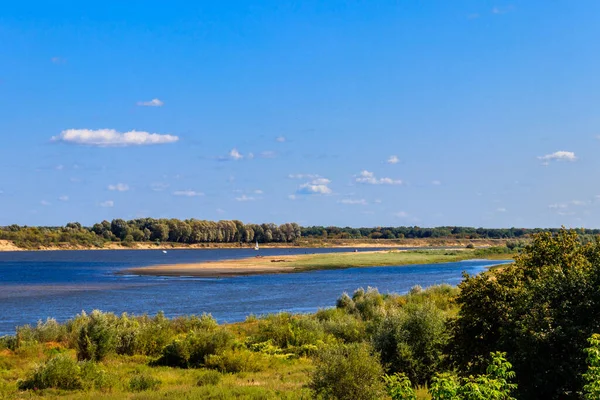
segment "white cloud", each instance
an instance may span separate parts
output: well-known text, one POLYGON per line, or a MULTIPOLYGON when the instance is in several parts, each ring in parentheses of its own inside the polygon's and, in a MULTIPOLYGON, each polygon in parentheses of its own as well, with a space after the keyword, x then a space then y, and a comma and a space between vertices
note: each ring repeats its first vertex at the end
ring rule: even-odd
POLYGON ((331 194, 332 190, 328 186, 331 182, 330 180, 325 178, 320 177, 301 185, 296 192, 296 194, 304 194, 308 195, 313 194, 331 194))
POLYGON ((506 208, 502 207, 498 208, 497 207, 496 212, 498 212, 503 213, 507 211, 506 208))
POLYGON ((288 194, 288 199, 292 200, 296 200, 296 195, 292 194, 290 194, 289 196, 288 194))
POLYGON ((263 191, 259 189, 253 191, 255 192, 253 193, 258 194, 263 194, 263 191))
POLYGON ((286 138, 284 136, 280 136, 276 138, 276 141, 281 143, 286 142, 286 138))
POLYGON ((569 206, 567 204, 561 203, 555 203, 557 204, 552 204, 548 206, 548 208, 553 209, 565 209, 569 206))
POLYGON ((64 202, 69 201, 69 196, 63 195, 64 196, 60 196, 58 199, 59 201, 63 201, 64 202))
POLYGON ((174 197, 175 196, 192 197, 197 197, 204 196, 204 193, 191 190, 180 190, 182 191, 177 191, 173 192, 174 197))
POLYGON ((127 191, 130 189, 128 185, 127 184, 119 183, 115 185, 110 185, 108 186, 108 190, 112 191, 116 191, 123 192, 127 191))
POLYGON ((364 199, 343 199, 337 202, 341 204, 354 205, 367 205, 367 201, 364 199))
POLYGON ((382 200, 378 199, 374 200, 374 203, 379 204, 383 203, 382 202, 382 200))
POLYGON ((150 133, 143 131, 132 131, 121 133, 113 129, 100 129, 96 130, 84 129, 69 129, 61 132, 60 135, 52 137, 51 141, 57 141, 82 145, 105 147, 109 147, 113 146, 117 147, 147 145, 164 144, 177 142, 180 139, 176 136, 165 134, 150 133))
POLYGON ((316 174, 290 174, 289 173, 288 178, 293 179, 311 179, 320 178, 320 175, 316 174))
POLYGON ((387 163, 390 164, 396 164, 400 161, 398 157, 396 155, 392 155, 387 159, 387 163))
POLYGON ((59 170, 64 170, 65 166, 64 168, 64 165, 57 165, 55 168, 55 169, 61 171, 59 170))
POLYGON ((43 206, 50 206, 51 204, 51 203, 45 200, 43 200, 39 203, 43 206))
POLYGON ((298 194, 328 194, 332 193, 331 189, 327 186, 322 184, 318 185, 307 183, 305 184, 301 185, 299 189, 297 191, 298 194))
POLYGON ((159 98, 155 98, 149 101, 143 101, 135 103, 139 106, 152 107, 160 107, 164 105, 164 102, 158 99, 159 98))
POLYGON ((244 202, 248 201, 252 201, 257 200, 254 197, 248 196, 244 195, 235 198, 236 201, 244 202))
POLYGON ((114 206, 114 201, 110 200, 109 200, 99 203, 100 207, 109 208, 114 206))
POLYGON ((376 178, 373 172, 368 171, 364 170, 354 179, 358 183, 378 185, 382 184, 389 185, 398 185, 402 184, 402 180, 396 180, 389 178, 376 178))
POLYGON ((438 186, 442 184, 442 182, 438 180, 434 180, 430 183, 433 185, 438 186))
POLYGON ((545 165, 551 161, 568 161, 572 162, 577 160, 577 157, 576 157, 574 152, 566 151, 556 151, 556 152, 548 154, 543 156, 539 156, 538 159, 544 162, 545 165))
POLYGON ((238 160, 243 159, 244 156, 235 148, 233 148, 229 153, 229 157, 234 160, 238 160))
POLYGON ((226 211, 220 208, 217 208, 216 211, 218 214, 224 214, 225 212, 226 211))
POLYGON ((409 216, 409 214, 408 213, 404 211, 400 211, 393 214, 393 216, 400 218, 408 218, 409 216))

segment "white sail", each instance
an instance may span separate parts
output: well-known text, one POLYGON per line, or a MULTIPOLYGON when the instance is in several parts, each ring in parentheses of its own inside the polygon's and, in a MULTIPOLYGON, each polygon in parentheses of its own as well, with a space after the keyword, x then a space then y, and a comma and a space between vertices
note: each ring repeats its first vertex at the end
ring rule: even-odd
POLYGON ((254 248, 257 252, 259 249, 259 247, 258 242, 257 240, 254 248))

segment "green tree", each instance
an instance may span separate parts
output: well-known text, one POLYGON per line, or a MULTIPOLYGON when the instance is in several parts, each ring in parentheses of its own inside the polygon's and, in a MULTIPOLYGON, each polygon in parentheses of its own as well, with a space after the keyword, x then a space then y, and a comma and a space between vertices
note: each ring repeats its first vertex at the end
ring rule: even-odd
POLYGON ((589 339, 590 347, 586 348, 588 367, 587 371, 583 376, 587 383, 584 387, 585 397, 588 400, 595 400, 600 399, 600 334, 593 334, 589 339))
POLYGON ((383 371, 378 358, 369 346, 362 344, 350 344, 348 345, 338 345, 327 348, 320 353, 316 361, 316 367, 313 373, 309 386, 312 390, 315 397, 321 399, 354 400, 371 400, 382 399, 384 392, 384 384, 382 380, 383 371))
POLYGON ((581 244, 577 232, 563 229, 555 235, 545 232, 538 234, 516 259, 515 264, 492 273, 471 277, 466 275, 456 302, 461 306, 458 318, 455 322, 451 350, 452 359, 460 369, 474 373, 481 372, 484 365, 485 355, 496 349, 507 352, 514 365, 518 380, 518 398, 523 400, 534 399, 554 399, 577 398, 583 387, 582 375, 586 368, 586 360, 581 350, 587 346, 587 338, 600 329, 600 243, 596 240, 581 244))

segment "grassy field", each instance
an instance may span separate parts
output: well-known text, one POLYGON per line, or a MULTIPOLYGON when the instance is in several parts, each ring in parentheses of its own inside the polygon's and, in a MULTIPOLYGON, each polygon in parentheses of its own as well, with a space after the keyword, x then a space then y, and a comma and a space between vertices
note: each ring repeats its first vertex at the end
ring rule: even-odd
POLYGON ((331 269, 358 267, 381 266, 412 265, 417 264, 429 264, 451 262, 477 258, 512 259, 511 253, 486 253, 485 250, 466 250, 462 251, 434 250, 404 251, 391 250, 393 251, 366 252, 354 253, 332 253, 301 256, 296 259, 289 262, 287 266, 293 267, 298 270, 308 270, 331 269))

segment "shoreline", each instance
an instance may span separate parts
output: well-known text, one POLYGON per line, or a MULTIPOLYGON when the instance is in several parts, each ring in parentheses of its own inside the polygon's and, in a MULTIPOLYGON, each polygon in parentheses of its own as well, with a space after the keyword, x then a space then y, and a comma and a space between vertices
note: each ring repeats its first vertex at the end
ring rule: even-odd
MULTIPOLYGON (((177 264, 170 264, 130 268, 117 272, 122 275, 217 278, 224 277, 303 272, 332 269, 340 269, 364 267, 406 266, 411 265, 445 263, 476 259, 481 259, 481 255, 461 249, 454 249, 454 254, 442 253, 447 250, 438 250, 438 255, 434 249, 428 252, 400 250, 351 252, 325 253, 315 254, 252 257, 195 263, 177 264)), ((499 258, 492 255, 485 260, 511 260, 511 255, 505 254, 499 258)))
MULTIPOLYGON (((482 248, 505 245, 509 239, 375 239, 371 240, 351 239, 333 239, 324 241, 316 241, 304 240, 294 243, 277 243, 259 244, 262 249, 313 248, 366 248, 381 249, 385 248, 404 249, 418 248, 427 249, 459 249, 471 244, 478 248, 482 248)), ((242 245, 238 243, 205 243, 191 244, 169 243, 158 244, 147 242, 137 242, 128 247, 118 243, 107 243, 102 247, 77 245, 65 243, 51 246, 39 246, 35 248, 20 247, 8 240, 0 240, 0 252, 35 251, 85 251, 92 250, 96 251, 107 250, 187 250, 232 249, 253 249, 255 244, 249 243, 242 245)))

